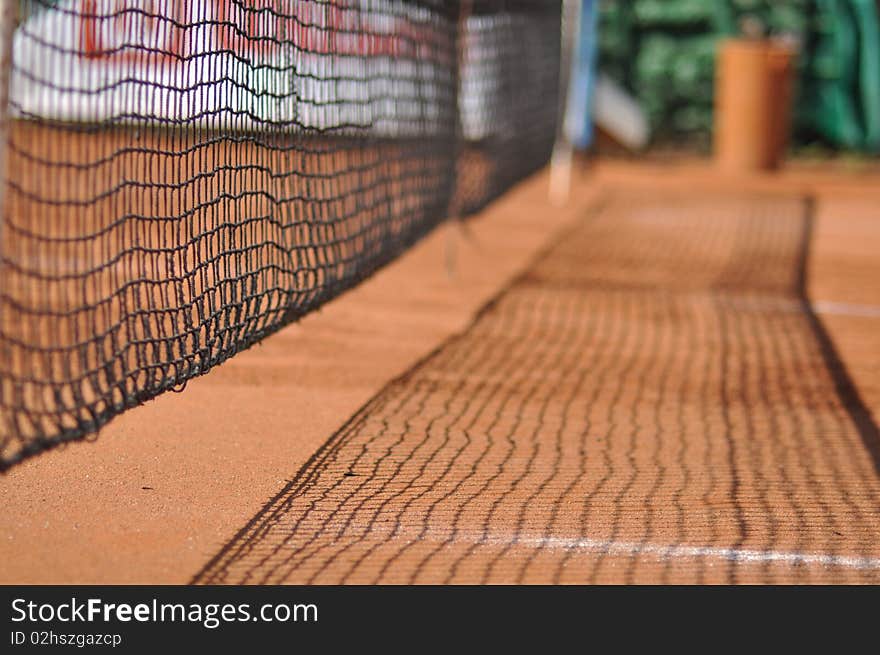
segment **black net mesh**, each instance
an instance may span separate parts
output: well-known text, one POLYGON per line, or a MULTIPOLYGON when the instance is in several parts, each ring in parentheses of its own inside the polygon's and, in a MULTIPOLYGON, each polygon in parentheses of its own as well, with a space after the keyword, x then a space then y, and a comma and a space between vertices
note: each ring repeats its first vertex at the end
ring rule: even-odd
POLYGON ((553 147, 556 124, 556 103, 559 93, 561 4, 504 0, 475 0, 465 11, 460 47, 460 124, 462 139, 460 145, 458 179, 455 207, 459 214, 472 214, 500 195, 515 182, 539 168, 549 159, 553 147))
POLYGON ((90 434, 119 412, 182 384, 351 287, 429 231, 448 214, 471 212, 547 161, 553 138, 557 107, 560 1, 331 0, 29 0, 22 2, 14 37, 2 46, 11 57, 0 249, 0 469, 49 446, 90 434))

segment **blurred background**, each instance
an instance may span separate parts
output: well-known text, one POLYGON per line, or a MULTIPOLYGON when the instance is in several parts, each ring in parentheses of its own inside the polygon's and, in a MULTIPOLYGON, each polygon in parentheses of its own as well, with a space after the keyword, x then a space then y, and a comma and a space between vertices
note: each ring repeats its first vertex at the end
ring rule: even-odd
POLYGON ((577 115, 568 127, 575 144, 605 153, 650 149, 676 149, 709 154, 719 129, 742 130, 743 126, 721 127, 719 112, 756 111, 747 103, 769 102, 777 114, 775 131, 785 133, 778 145, 784 152, 802 157, 842 156, 870 159, 880 151, 880 0, 583 0, 579 22, 580 39, 574 74, 592 98, 593 116, 598 130, 593 131, 588 116, 577 115), (780 46, 788 53, 783 64, 785 80, 767 81, 764 90, 755 91, 754 71, 735 53, 725 53, 725 47, 733 38, 752 47, 757 44, 780 46), (731 96, 721 101, 725 83, 731 96), (749 77, 753 80, 729 80, 730 76, 749 77))

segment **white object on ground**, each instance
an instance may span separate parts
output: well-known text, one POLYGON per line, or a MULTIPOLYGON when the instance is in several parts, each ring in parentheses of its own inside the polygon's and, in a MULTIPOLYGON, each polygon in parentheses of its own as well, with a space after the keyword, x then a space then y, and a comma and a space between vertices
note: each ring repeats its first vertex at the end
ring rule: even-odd
POLYGON ((646 116, 637 102, 623 87, 606 75, 600 72, 596 80, 593 92, 593 113, 595 124, 621 144, 632 150, 639 150, 647 146, 650 138, 650 129, 646 116))

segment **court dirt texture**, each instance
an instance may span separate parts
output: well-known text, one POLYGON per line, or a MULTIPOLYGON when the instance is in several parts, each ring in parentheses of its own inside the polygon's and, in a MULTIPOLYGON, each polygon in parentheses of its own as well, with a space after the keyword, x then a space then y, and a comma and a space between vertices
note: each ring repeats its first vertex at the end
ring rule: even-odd
POLYGON ((23 463, 1 477, 0 578, 3 582, 139 583, 705 583, 876 582, 880 579, 880 277, 879 174, 798 166, 783 175, 729 180, 694 161, 663 165, 602 162, 578 171, 570 200, 560 208, 547 201, 547 175, 538 174, 465 224, 448 223, 366 283, 191 383, 183 394, 167 394, 112 421, 95 439, 60 448, 23 463))

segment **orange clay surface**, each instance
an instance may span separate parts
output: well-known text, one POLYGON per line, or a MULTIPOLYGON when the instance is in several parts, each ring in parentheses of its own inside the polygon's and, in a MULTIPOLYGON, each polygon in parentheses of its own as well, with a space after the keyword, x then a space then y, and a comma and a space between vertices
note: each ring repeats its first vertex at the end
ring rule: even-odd
POLYGON ((570 201, 561 209, 548 204, 543 173, 523 183, 464 227, 448 224, 361 286, 201 378, 117 418, 93 442, 68 445, 24 463, 0 478, 0 583, 367 582, 700 582, 879 581, 880 488, 871 441, 880 407, 880 173, 794 165, 777 175, 729 179, 699 161, 668 163, 601 162, 577 173, 570 201), (797 301, 798 238, 809 237, 805 291, 852 389, 845 390, 797 301), (487 389, 501 380, 513 404, 499 405, 487 389), (811 231, 803 231, 804 194, 813 197, 811 231), (493 420, 461 405, 471 400, 492 408, 493 420), (242 531, 251 519, 263 532, 242 531), (638 276, 632 262, 650 264, 638 276))

